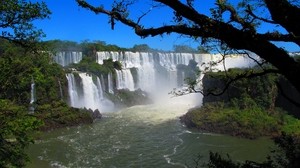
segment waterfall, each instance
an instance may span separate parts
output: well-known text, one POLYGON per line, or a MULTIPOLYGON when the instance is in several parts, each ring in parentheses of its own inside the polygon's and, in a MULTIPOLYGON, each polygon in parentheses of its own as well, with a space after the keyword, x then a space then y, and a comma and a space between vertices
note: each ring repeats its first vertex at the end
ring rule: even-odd
POLYGON ((32 77, 31 86, 31 95, 30 104, 33 104, 35 101, 35 83, 33 78, 32 77))
POLYGON ((70 105, 73 107, 82 107, 81 102, 79 99, 80 99, 78 93, 77 85, 75 79, 74 74, 72 73, 68 73, 70 74, 66 74, 66 76, 68 83, 68 91, 70 99, 70 105))
POLYGON ((106 90, 105 83, 104 82, 104 78, 102 74, 101 76, 101 80, 100 80, 103 92, 107 91, 106 90))
POLYGON ((110 72, 108 75, 108 89, 109 93, 113 94, 114 93, 113 88, 113 84, 112 75, 110 72))
POLYGON ((35 94, 35 83, 33 78, 32 76, 31 83, 30 98, 29 109, 29 113, 34 113, 35 107, 34 102, 35 104, 36 99, 35 94))
POLYGON ((103 91, 101 82, 98 76, 97 79, 97 88, 99 92, 99 94, 101 101, 104 97, 103 96, 103 91))
POLYGON ((72 51, 74 52, 68 51, 70 52, 59 52, 55 54, 54 59, 55 62, 63 66, 68 66, 70 64, 75 63, 79 63, 82 59, 82 52, 76 52, 72 51))
MULTIPOLYGON (((104 63, 104 60, 111 59, 114 61, 119 61, 122 66, 122 70, 116 70, 107 74, 107 78, 103 77, 103 75, 93 77, 85 73, 80 72, 76 75, 71 73, 66 75, 68 82, 68 89, 70 100, 70 105, 74 107, 84 107, 94 109, 92 110, 98 109, 102 112, 110 109, 114 107, 113 103, 106 98, 104 93, 107 92, 113 94, 115 89, 126 89, 133 91, 136 89, 140 89, 145 91, 158 98, 173 90, 175 88, 185 86, 185 77, 189 77, 188 65, 192 59, 197 63, 200 70, 204 70, 213 61, 217 61, 223 57, 219 54, 203 54, 181 53, 165 53, 131 52, 127 51, 125 52, 103 51, 96 53, 96 60, 100 65, 104 63)), ((226 68, 233 67, 250 66, 249 61, 243 57, 239 56, 231 56, 225 62, 226 68)), ((74 56, 76 59, 68 59, 62 60, 62 64, 65 65, 69 62, 75 62, 78 57, 74 56)), ((216 71, 225 69, 221 63, 215 67, 216 71)))
POLYGON ((130 71, 130 69, 124 69, 122 70, 116 70, 117 78, 116 82, 117 88, 118 89, 129 89, 130 91, 134 91, 135 87, 134 86, 134 81, 132 75, 130 71))
POLYGON ((169 71, 169 79, 170 83, 169 84, 171 88, 176 88, 178 86, 177 75, 177 71, 169 71))
POLYGON ((70 73, 66 75, 68 81, 68 85, 69 89, 68 89, 70 97, 70 105, 73 107, 82 108, 86 108, 94 110, 99 109, 101 112, 110 111, 114 108, 114 104, 103 96, 103 92, 100 79, 99 77, 96 77, 96 80, 94 81, 92 76, 86 73, 78 73, 79 79, 77 82, 76 79, 73 73, 70 73))
POLYGON ((60 95, 61 100, 63 100, 63 92, 60 80, 58 80, 59 87, 60 95))
POLYGON ((82 79, 83 93, 83 99, 84 107, 90 108, 93 110, 97 109, 101 109, 100 104, 101 99, 100 98, 100 94, 99 96, 100 91, 99 91, 97 86, 95 85, 93 81, 92 76, 89 75, 85 73, 79 73, 80 78, 82 79))

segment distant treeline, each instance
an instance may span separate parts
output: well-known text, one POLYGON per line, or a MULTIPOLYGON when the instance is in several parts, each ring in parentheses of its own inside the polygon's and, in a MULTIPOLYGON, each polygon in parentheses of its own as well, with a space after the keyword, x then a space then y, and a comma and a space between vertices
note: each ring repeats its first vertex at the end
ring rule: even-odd
POLYGON ((82 51, 84 55, 89 55, 93 54, 90 52, 101 51, 122 51, 143 52, 171 52, 192 53, 205 53, 209 52, 202 47, 199 47, 195 49, 189 46, 183 45, 174 45, 173 47, 173 51, 166 51, 162 50, 154 49, 150 47, 146 44, 137 44, 135 45, 131 48, 126 48, 120 47, 116 45, 108 44, 106 42, 102 41, 90 41, 86 40, 79 43, 73 41, 53 40, 49 40, 51 41, 46 41, 42 42, 42 45, 52 51, 82 51))

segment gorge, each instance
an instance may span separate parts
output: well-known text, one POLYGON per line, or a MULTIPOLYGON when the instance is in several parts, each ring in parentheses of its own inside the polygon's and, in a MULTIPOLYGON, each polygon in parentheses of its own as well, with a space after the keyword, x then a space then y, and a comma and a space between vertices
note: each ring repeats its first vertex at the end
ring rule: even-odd
MULTIPOLYGON (((236 55, 226 58, 225 62, 221 61, 218 65, 210 66, 213 63, 222 60, 222 56, 220 55, 184 53, 142 52, 133 52, 127 51, 123 52, 107 51, 96 52, 95 61, 101 66, 105 60, 112 59, 112 61, 118 61, 122 65, 122 69, 116 69, 113 71, 106 74, 98 75, 75 71, 67 74, 66 76, 68 83, 69 104, 74 107, 83 107, 90 108, 93 110, 98 109, 102 112, 108 111, 112 111, 113 107, 113 103, 107 98, 106 93, 112 94, 117 90, 121 90, 123 89, 131 91, 139 89, 148 93, 154 98, 161 97, 163 92, 164 96, 173 89, 185 86, 187 86, 186 78, 194 78, 198 77, 195 72, 209 68, 213 68, 216 70, 224 70, 224 68, 243 67, 249 67, 254 65, 253 61, 247 57, 242 55, 238 56, 236 55), (193 67, 193 61, 196 66, 193 67)), ((82 52, 58 52, 54 58, 57 63, 65 67, 73 63, 78 63, 82 58, 82 52)))
MULTIPOLYGON (((262 161, 268 153, 269 147, 272 146, 271 140, 263 138, 255 140, 250 140, 216 134, 204 133, 188 129, 179 122, 179 117, 186 113, 188 109, 202 105, 202 95, 195 93, 177 97, 166 94, 171 90, 184 84, 185 71, 178 69, 179 65, 188 67, 192 58, 200 68, 202 63, 208 63, 212 60, 210 55, 205 55, 186 53, 169 53, 97 52, 95 61, 99 64, 103 64, 105 60, 111 58, 122 63, 122 69, 117 69, 113 72, 97 76, 84 72, 74 71, 66 75, 71 106, 99 109, 104 117, 93 124, 55 130, 47 133, 43 133, 43 137, 28 149, 32 162, 29 167, 41 166, 46 167, 142 167, 185 167, 192 166, 197 155, 205 156, 202 161, 208 160, 208 151, 215 151, 229 153, 236 160, 248 160, 262 161), (141 89, 150 94, 155 103, 146 105, 139 105, 119 110, 113 108, 114 104, 109 99, 109 94, 116 94, 121 89, 135 90, 141 89)), ((242 57, 232 57, 228 63, 229 67, 252 65, 251 61, 242 57)), ((224 66, 220 65, 220 69, 224 66)))

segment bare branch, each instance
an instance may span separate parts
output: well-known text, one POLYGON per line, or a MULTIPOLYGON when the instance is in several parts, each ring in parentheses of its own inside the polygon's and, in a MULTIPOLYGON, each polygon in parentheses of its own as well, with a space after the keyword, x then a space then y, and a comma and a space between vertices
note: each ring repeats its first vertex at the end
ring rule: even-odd
POLYGON ((247 7, 246 12, 255 19, 257 19, 267 23, 275 24, 279 24, 275 22, 276 21, 266 19, 258 16, 254 14, 250 6, 251 5, 247 5, 247 7))
POLYGON ((157 5, 152 6, 147 12, 145 12, 138 18, 137 23, 138 24, 139 24, 141 19, 152 11, 154 7, 155 8, 159 6, 157 5))

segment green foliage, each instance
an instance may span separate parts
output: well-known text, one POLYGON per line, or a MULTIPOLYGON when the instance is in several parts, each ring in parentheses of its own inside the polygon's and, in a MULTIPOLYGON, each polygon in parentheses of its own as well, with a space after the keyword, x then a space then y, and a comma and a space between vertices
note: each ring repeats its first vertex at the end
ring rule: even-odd
POLYGON ((64 51, 76 51, 81 49, 81 46, 76 42, 71 41, 53 40, 48 40, 50 41, 41 42, 42 46, 48 51, 54 52, 55 54, 55 52, 64 51))
MULTIPOLYGON (((254 101, 257 105, 263 108, 273 110, 277 94, 277 87, 275 82, 279 79, 277 75, 272 74, 268 74, 263 76, 258 76, 251 78, 242 78, 233 82, 228 88, 223 95, 217 98, 226 102, 234 101, 239 100, 238 103, 243 103, 243 101, 254 101)), ((206 73, 203 80, 204 92, 206 94, 210 92, 216 93, 220 93, 224 88, 227 82, 235 78, 240 76, 247 75, 260 72, 259 70, 255 69, 241 69, 236 68, 232 69, 229 69, 228 72, 214 72, 206 73)), ((251 106, 251 103, 248 105, 251 106)))
POLYGON ((38 53, 26 52, 23 48, 16 46, 11 43, 7 41, 3 40, 0 46, 0 50, 4 51, 0 55, 0 85, 1 83, 0 92, 0 98, 9 99, 14 101, 19 104, 28 104, 30 100, 30 94, 31 84, 32 78, 36 85, 36 91, 39 103, 41 104, 50 101, 57 100, 61 99, 59 91, 59 81, 63 87, 66 83, 64 72, 62 68, 56 64, 51 64, 51 58, 48 53, 38 53))
POLYGON ((131 50, 131 51, 136 52, 149 52, 153 50, 146 44, 141 44, 139 45, 134 45, 132 49, 131 50))
POLYGON ((25 152, 25 148, 31 143, 33 143, 33 139, 31 134, 41 126, 41 121, 36 118, 36 117, 29 115, 25 107, 19 106, 8 100, 0 99, 0 158, 0 167, 24 167, 28 158, 25 152))
POLYGON ((298 136, 293 136, 283 133, 282 136, 280 136, 274 139, 275 144, 280 148, 272 152, 275 153, 270 158, 268 162, 268 163, 272 163, 273 167, 278 167, 293 168, 300 167, 300 137, 298 136))
POLYGON ((289 115, 284 115, 283 117, 284 125, 282 129, 282 131, 289 135, 295 135, 300 137, 300 120, 293 117, 289 115))
POLYGON ((272 114, 267 113, 266 111, 258 106, 252 101, 250 101, 251 106, 247 104, 243 104, 243 108, 237 107, 229 107, 222 103, 208 103, 200 108, 192 109, 184 116, 182 120, 190 127, 194 127, 201 130, 206 131, 227 134, 249 138, 256 138, 262 136, 272 136, 280 134, 283 130, 290 134, 299 134, 300 121, 280 111, 273 112, 272 114))
POLYGON ((90 56, 95 56, 95 52, 98 51, 125 51, 126 49, 119 47, 119 46, 107 44, 103 41, 95 41, 91 42, 87 40, 80 43, 80 47, 82 48, 83 54, 83 55, 90 56))
MULTIPOLYGON (((230 159, 229 157, 225 158, 217 153, 210 153, 210 161, 204 166, 209 167, 221 167, 262 168, 285 167, 299 167, 300 163, 299 164, 300 143, 299 139, 300 133, 300 120, 288 115, 283 111, 275 107, 275 102, 277 94, 277 87, 275 83, 278 79, 278 75, 267 75, 262 77, 257 77, 249 79, 242 79, 235 82, 228 88, 226 96, 217 97, 216 100, 207 101, 201 108, 190 110, 186 115, 181 118, 186 124, 189 127, 194 127, 204 131, 228 134, 236 136, 240 136, 250 138, 255 138, 261 136, 270 136, 275 137, 275 143, 279 148, 273 151, 271 155, 262 163, 247 161, 243 163, 238 163, 230 159)), ((210 86, 218 88, 222 88, 227 80, 242 74, 255 72, 256 70, 248 70, 232 69, 227 72, 208 73, 210 76, 209 80, 204 82, 204 87, 210 86)))
POLYGON ((196 53, 199 52, 195 49, 185 45, 174 45, 173 48, 174 52, 183 53, 196 53))
POLYGON ((208 162, 207 167, 212 168, 238 168, 241 166, 237 163, 233 163, 235 162, 230 158, 228 154, 226 158, 221 157, 221 155, 217 153, 210 152, 209 155, 209 164, 208 162))
POLYGON ((0 3, 0 15, 1 17, 0 22, 0 26, 1 32, 0 37, 2 38, 11 40, 26 46, 33 44, 37 39, 43 35, 42 31, 35 28, 32 22, 35 20, 48 18, 51 13, 44 2, 30 2, 23 0, 5 0, 5 4, 4 1, 0 3))
POLYGON ((92 123, 93 121, 91 115, 87 110, 74 108, 68 106, 65 102, 61 101, 54 101, 56 102, 51 102, 51 104, 45 104, 38 106, 35 110, 35 116, 43 121, 44 121, 44 126, 40 129, 45 130, 49 130, 59 128, 61 127, 72 126, 85 123, 92 123))
POLYGON ((94 74, 94 75, 101 76, 101 74, 105 74, 106 75, 110 73, 115 73, 115 69, 119 69, 118 70, 122 69, 122 66, 120 62, 116 61, 114 62, 111 58, 103 61, 103 65, 98 64, 97 62, 90 57, 84 57, 80 63, 71 65, 68 67, 73 68, 74 68, 80 71, 81 71, 94 74))

